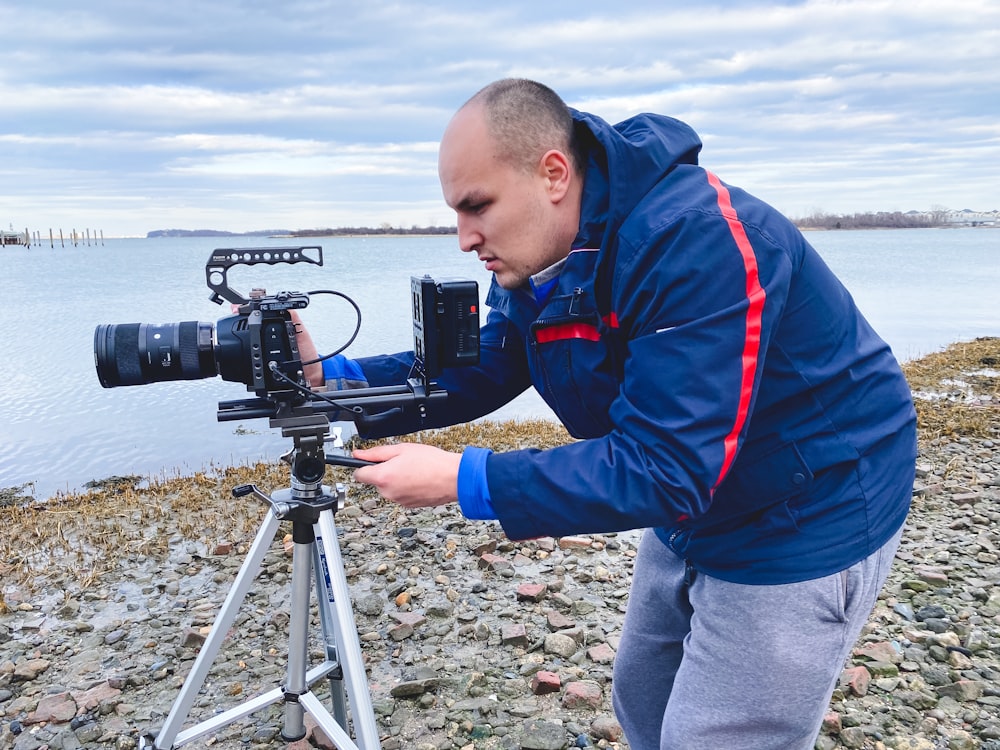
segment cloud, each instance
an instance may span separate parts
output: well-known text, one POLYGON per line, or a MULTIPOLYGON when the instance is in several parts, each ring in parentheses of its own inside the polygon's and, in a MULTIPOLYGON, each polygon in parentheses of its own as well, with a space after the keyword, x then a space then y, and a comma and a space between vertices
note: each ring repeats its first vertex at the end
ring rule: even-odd
POLYGON ((278 5, 260 0, 197 3, 187 0, 152 5, 113 0, 86 4, 47 0, 31 4, 0 3, 0 28, 25 30, 6 36, 0 78, 5 114, 0 130, 0 223, 39 227, 99 222, 109 233, 138 234, 164 226, 207 226, 231 230, 347 224, 453 222, 436 185, 436 143, 452 112, 482 84, 512 74, 552 84, 571 105, 617 121, 644 110, 668 113, 690 123, 704 138, 703 162, 729 180, 761 195, 787 213, 951 207, 997 208, 995 177, 1000 158, 1000 6, 990 0, 955 0, 945 6, 929 0, 817 0, 766 3, 749 0, 676 8, 641 1, 621 9, 595 2, 510 3, 482 8, 442 1, 413 5, 379 0, 296 0, 278 5))

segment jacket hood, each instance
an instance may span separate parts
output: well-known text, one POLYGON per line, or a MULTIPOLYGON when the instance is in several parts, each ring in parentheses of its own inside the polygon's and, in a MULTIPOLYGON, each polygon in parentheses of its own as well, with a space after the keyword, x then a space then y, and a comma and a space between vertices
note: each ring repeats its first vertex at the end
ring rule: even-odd
POLYGON ((643 113, 613 125, 594 115, 571 109, 581 153, 586 162, 580 229, 573 247, 605 247, 605 239, 615 232, 634 207, 651 188, 678 164, 696 165, 702 142, 694 130, 683 122, 667 116, 643 113))

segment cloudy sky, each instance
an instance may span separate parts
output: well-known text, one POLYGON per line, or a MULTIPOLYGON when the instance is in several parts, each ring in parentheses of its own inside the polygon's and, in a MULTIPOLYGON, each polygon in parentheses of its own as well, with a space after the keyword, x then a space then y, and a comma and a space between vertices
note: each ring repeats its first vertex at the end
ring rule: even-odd
POLYGON ((1000 203, 1000 5, 994 0, 814 0, 799 2, 725 0, 703 3, 512 0, 497 3, 364 0, 172 0, 156 4, 129 0, 0 0, 0 228, 101 230, 106 236, 139 235, 160 228, 210 228, 237 231, 273 228, 454 224, 436 182, 437 141, 454 109, 486 82, 509 75, 536 78, 556 88, 570 104, 616 122, 642 110, 668 113, 693 125, 705 142, 701 161, 727 181, 751 190, 791 216, 876 210, 997 209, 1000 203))

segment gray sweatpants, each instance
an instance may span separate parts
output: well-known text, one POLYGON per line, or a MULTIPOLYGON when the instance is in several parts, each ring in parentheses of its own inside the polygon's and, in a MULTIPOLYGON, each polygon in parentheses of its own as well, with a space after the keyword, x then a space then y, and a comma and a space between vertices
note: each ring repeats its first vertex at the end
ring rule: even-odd
POLYGON ((867 559, 840 573, 801 583, 778 585, 746 585, 730 583, 697 572, 688 584, 685 564, 650 531, 646 531, 639 547, 621 642, 614 665, 613 704, 631 750, 812 750, 840 673, 886 579, 903 530, 867 559))

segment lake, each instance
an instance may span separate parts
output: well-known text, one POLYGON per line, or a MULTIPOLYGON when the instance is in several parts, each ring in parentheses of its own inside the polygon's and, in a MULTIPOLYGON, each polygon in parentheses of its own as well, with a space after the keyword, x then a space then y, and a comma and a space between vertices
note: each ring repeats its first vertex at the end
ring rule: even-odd
MULTIPOLYGON (((227 273, 230 286, 245 295, 253 286, 273 292, 333 289, 352 297, 363 312, 360 334, 346 354, 357 356, 412 348, 409 276, 427 274, 478 280, 483 297, 490 277, 473 255, 458 252, 455 236, 440 237, 346 237, 299 240, 250 238, 108 239, 103 244, 0 248, 6 301, 0 313, 6 344, 0 362, 0 377, 6 396, 0 418, 0 488, 34 482, 33 494, 40 498, 81 488, 88 480, 115 475, 172 476, 234 463, 273 460, 290 447, 290 441, 268 427, 266 419, 219 423, 215 418, 218 402, 248 397, 244 385, 215 378, 103 390, 95 374, 93 348, 94 327, 107 323, 173 323, 196 320, 214 323, 229 311, 210 302, 204 268, 215 248, 323 246, 324 266, 301 264, 236 266, 227 273)), ((869 319, 903 361, 938 350, 955 341, 1000 334, 1000 231, 989 229, 826 231, 807 236, 843 280, 869 319)), ((355 326, 355 312, 346 301, 315 295, 303 315, 321 351, 331 351, 346 342, 355 326)), ((530 392, 490 417, 496 420, 552 416, 539 397, 530 392)))

